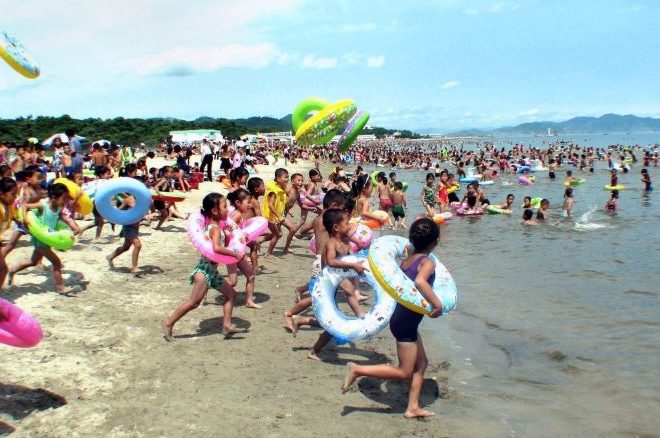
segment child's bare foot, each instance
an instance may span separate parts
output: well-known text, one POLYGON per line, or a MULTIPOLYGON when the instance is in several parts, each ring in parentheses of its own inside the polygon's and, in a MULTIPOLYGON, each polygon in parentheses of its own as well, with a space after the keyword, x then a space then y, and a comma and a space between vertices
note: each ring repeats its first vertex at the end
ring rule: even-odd
POLYGON ((264 307, 262 306, 257 304, 252 301, 248 302, 246 302, 246 308, 257 309, 261 309, 264 307))
POLYGON ((140 272, 140 269, 138 268, 132 268, 130 272, 134 274, 136 274, 140 272))
POLYGON ((405 411, 404 416, 404 417, 408 419, 423 418, 434 416, 435 414, 434 412, 425 410, 420 408, 416 408, 418 409, 407 410, 405 411))
POLYGON ((346 373, 345 378, 343 384, 341 388, 342 393, 346 393, 350 388, 353 384, 357 376, 355 369, 355 363, 349 361, 346 365, 346 373))
POLYGON ((295 303, 299 302, 301 298, 301 294, 297 289, 295 286, 293 290, 294 292, 294 303, 295 303))
POLYGON ((59 295, 64 296, 70 297, 72 295, 70 295, 73 291, 74 290, 70 288, 66 288, 63 286, 57 286, 56 289, 59 295))
POLYGON ((287 315, 286 311, 284 315, 285 324, 284 322, 284 327, 286 331, 291 333, 293 330, 294 325, 293 320, 293 316, 287 315))
POLYGON ((308 359, 320 361, 321 360, 319 356, 318 357, 317 352, 312 349, 311 349, 307 356, 308 359))
POLYGON ((274 255, 271 253, 267 253, 263 256, 265 257, 263 258, 270 259, 274 258, 274 255))
POLYGON ((357 295, 356 293, 356 297, 358 301, 359 302, 363 302, 369 299, 370 297, 366 295, 363 295, 358 293, 357 295))
POLYGON ((108 263, 110 269, 114 269, 115 267, 113 263, 113 259, 109 256, 106 256, 106 259, 108 263))
POLYGON ((162 323, 163 338, 168 342, 171 342, 175 340, 173 336, 172 329, 172 327, 168 326, 164 320, 162 323))
POLYGON ((295 254, 295 252, 289 248, 285 248, 283 251, 284 253, 289 254, 295 254))

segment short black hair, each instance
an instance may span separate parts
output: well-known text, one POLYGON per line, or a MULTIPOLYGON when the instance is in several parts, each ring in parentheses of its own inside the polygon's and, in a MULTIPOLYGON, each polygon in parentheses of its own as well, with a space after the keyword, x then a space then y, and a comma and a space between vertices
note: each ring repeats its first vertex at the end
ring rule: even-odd
POLYGON ((414 248, 415 252, 424 252, 436 244, 440 236, 440 230, 437 224, 431 219, 426 217, 415 220, 410 228, 409 235, 409 239, 414 248))
POLYGON ((253 177, 248 180, 247 184, 247 188, 250 193, 250 194, 254 195, 254 194, 258 188, 264 184, 263 179, 262 179, 258 177, 253 177))
POLYGON ((345 218, 348 213, 344 209, 336 208, 332 208, 327 210, 323 213, 323 225, 326 230, 330 235, 334 235, 333 227, 341 222, 345 218))
POLYGON ((346 200, 343 193, 337 189, 332 189, 325 193, 323 200, 323 208, 327 210, 332 203, 338 206, 335 208, 344 208, 346 200))
POLYGON ((54 183, 56 184, 51 184, 48 189, 48 197, 52 199, 57 199, 68 193, 68 189, 67 188, 64 184, 60 183, 54 183))

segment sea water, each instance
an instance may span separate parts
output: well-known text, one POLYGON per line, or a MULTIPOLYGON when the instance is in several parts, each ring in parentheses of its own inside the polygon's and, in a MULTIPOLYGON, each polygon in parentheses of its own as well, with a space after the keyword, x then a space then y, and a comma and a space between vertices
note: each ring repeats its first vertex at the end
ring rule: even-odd
MULTIPOLYGON (((437 320, 425 318, 421 330, 432 363, 447 362, 438 374, 447 377, 447 392, 431 406, 446 426, 463 436, 551 436, 660 435, 660 239, 660 199, 641 190, 639 163, 627 174, 619 173, 619 183, 628 187, 620 193, 619 212, 611 216, 602 209, 611 194, 603 188, 610 180, 604 162, 598 162, 594 173, 582 173, 571 167, 578 178, 586 178, 588 182, 574 188, 575 204, 573 218, 562 218, 565 166, 557 171, 557 180, 549 180, 546 171, 537 173, 537 184, 528 187, 517 184, 514 176, 500 177, 493 186, 482 186, 492 203, 503 203, 508 193, 516 195, 513 215, 486 215, 468 218, 456 217, 441 226, 441 238, 436 253, 451 272, 458 286, 458 310, 437 320), (525 195, 549 198, 551 219, 537 227, 521 225, 521 204, 525 195), (503 180, 514 185, 502 186, 503 180)), ((423 210, 419 196, 426 172, 415 170, 396 170, 398 181, 408 181, 408 221, 423 210)), ((648 168, 654 181, 658 181, 659 170, 648 168)), ((464 183, 459 198, 465 193, 464 183)))

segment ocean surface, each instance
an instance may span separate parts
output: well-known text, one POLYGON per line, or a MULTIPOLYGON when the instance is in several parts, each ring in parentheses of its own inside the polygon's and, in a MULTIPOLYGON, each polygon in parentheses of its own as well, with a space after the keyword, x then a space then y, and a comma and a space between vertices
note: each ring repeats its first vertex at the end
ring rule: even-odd
MULTIPOLYGON (((660 433, 660 240, 660 192, 643 193, 640 178, 641 162, 628 174, 619 173, 619 183, 628 187, 620 193, 619 213, 609 216, 602 209, 610 194, 602 187, 610 181, 604 162, 597 162, 595 174, 573 172, 588 182, 575 188, 574 218, 562 219, 563 178, 568 167, 561 168, 552 182, 545 171, 537 174, 537 183, 530 187, 515 184, 515 177, 507 176, 484 188, 491 203, 503 203, 508 192, 516 196, 513 215, 491 215, 469 218, 456 217, 441 226, 441 240, 436 252, 456 280, 459 294, 458 309, 447 317, 423 320, 422 333, 432 363, 444 362, 438 374, 447 376, 448 391, 433 405, 441 420, 462 436, 656 436, 660 433), (551 217, 549 223, 534 227, 521 225, 522 201, 525 195, 549 198, 551 217), (514 182, 512 186, 503 186, 501 181, 514 182)), ((426 172, 415 170, 397 170, 398 181, 408 181, 409 220, 423 211, 419 196, 426 172)), ((643 145, 660 141, 660 134, 652 138, 626 143, 643 145)), ((651 167, 649 171, 656 187, 660 171, 651 167)), ((584 145, 581 137, 573 139, 584 145)))

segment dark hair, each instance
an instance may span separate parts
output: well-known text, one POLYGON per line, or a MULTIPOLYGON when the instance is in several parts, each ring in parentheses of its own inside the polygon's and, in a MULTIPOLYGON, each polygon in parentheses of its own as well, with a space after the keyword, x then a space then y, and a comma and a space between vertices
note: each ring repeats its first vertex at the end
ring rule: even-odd
POLYGON ((616 190, 612 190, 611 193, 612 197, 617 198, 619 197, 619 191, 615 189, 616 190))
POLYGON ((210 217, 212 209, 217 207, 220 202, 224 196, 219 193, 213 192, 208 194, 203 198, 202 205, 201 214, 205 217, 210 217))
POLYGON ((572 197, 573 192, 573 188, 569 187, 568 186, 565 190, 564 197, 572 197))
POLYGON ((123 173, 119 176, 127 176, 132 172, 134 172, 138 170, 137 164, 133 163, 128 163, 123 169, 123 173))
POLYGON ((297 177, 299 177, 303 178, 303 175, 299 173, 295 173, 291 175, 291 180, 292 180, 297 177))
POLYGON ((48 197, 51 199, 57 199, 68 193, 68 189, 67 188, 64 184, 60 183, 54 183, 56 184, 51 184, 48 189, 48 197))
POLYGON ((522 216, 523 220, 528 220, 532 219, 533 215, 533 211, 530 209, 525 209, 522 216))
POLYGON ((523 199, 523 201, 530 201, 531 204, 531 197, 529 196, 525 196, 523 199))
POLYGON ((235 182, 239 180, 243 177, 249 175, 249 173, 247 169, 243 167, 237 167, 239 168, 232 169, 230 172, 229 176, 231 183, 235 182))
POLYGON ((284 174, 288 174, 288 170, 284 168, 278 168, 275 170, 275 174, 274 178, 277 179, 284 175, 284 174))
POLYGON ((369 183, 369 179, 370 179, 369 175, 363 174, 358 177, 357 180, 352 183, 352 188, 351 193, 354 198, 357 198, 361 194, 364 189, 365 185, 369 183))
MULTIPOLYGON (((515 199, 515 198, 514 194, 510 193, 508 194, 507 194, 506 198, 507 198, 511 197, 515 199)), ((531 197, 530 200, 531 202, 531 197)))
POLYGON ((254 195, 257 189, 258 188, 264 184, 263 180, 261 178, 257 177, 253 177, 248 180, 247 184, 247 188, 251 195, 254 195))
POLYGON ((11 178, 7 177, 4 177, 0 178, 0 193, 7 193, 13 190, 17 187, 17 184, 15 180, 11 178))
POLYGON ((233 205, 244 200, 245 199, 251 196, 250 192, 242 188, 240 188, 228 194, 227 197, 228 201, 233 205))
POLYGON ((436 224, 428 217, 418 219, 410 226, 409 239, 413 246, 415 253, 424 252, 436 244, 440 236, 440 230, 437 224, 436 224))
POLYGON ((427 173, 427 174, 425 178, 425 179, 427 182, 430 178, 435 179, 435 175, 432 173, 427 173))
POLYGON ((320 177, 320 172, 318 170, 314 169, 310 169, 308 173, 310 179, 314 177, 315 176, 319 175, 320 177))
POLYGON ((327 191, 323 199, 323 208, 327 210, 332 203, 338 206, 334 208, 343 208, 345 205, 346 199, 343 193, 337 189, 332 189, 327 191))
POLYGON ((336 208, 332 208, 326 210, 323 214, 323 225, 329 235, 334 235, 333 227, 341 222, 345 218, 348 213, 344 209, 336 208))
POLYGON ((95 169, 94 174, 98 177, 109 172, 110 172, 110 168, 106 166, 100 165, 102 166, 97 166, 95 169))
POLYGON ((396 173, 394 172, 390 172, 389 175, 390 179, 393 179, 391 178, 396 177, 396 173))
POLYGON ((403 188, 403 183, 401 182, 395 182, 394 186, 396 190, 402 190, 403 188))

